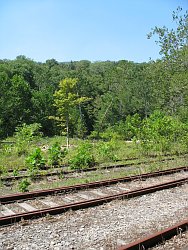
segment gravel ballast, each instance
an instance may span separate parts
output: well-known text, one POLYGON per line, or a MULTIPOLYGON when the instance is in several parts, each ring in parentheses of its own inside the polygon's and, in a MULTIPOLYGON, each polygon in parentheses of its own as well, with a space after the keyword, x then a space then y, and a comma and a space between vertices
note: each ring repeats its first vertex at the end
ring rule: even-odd
POLYGON ((167 241, 164 242, 164 244, 161 244, 157 246, 150 249, 151 250, 188 250, 188 231, 184 232, 180 234, 175 236, 171 239, 167 241))
POLYGON ((119 200, 111 202, 101 206, 75 211, 70 211, 64 214, 58 216, 48 217, 30 222, 22 222, 19 224, 0 229, 0 249, 4 250, 13 249, 23 250, 48 249, 59 250, 82 249, 92 250, 97 249, 104 250, 115 249, 120 245, 129 243, 135 240, 146 236, 152 233, 166 228, 188 217, 188 183, 183 186, 167 190, 160 191, 155 193, 127 200, 119 200))

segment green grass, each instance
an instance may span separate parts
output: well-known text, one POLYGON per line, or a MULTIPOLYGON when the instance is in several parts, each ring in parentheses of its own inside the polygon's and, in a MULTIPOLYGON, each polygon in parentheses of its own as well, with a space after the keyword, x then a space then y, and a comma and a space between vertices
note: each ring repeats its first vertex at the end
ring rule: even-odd
MULTIPOLYGON (((63 185, 70 185, 89 182, 99 180, 122 177, 128 174, 136 174, 151 171, 159 170, 162 168, 176 167, 181 166, 185 166, 188 162, 187 156, 183 157, 178 157, 178 153, 185 152, 179 145, 174 145, 172 153, 177 153, 176 160, 172 161, 167 161, 162 163, 156 161, 163 158, 160 154, 155 158, 153 158, 157 163, 143 164, 136 166, 129 171, 124 169, 120 169, 116 170, 115 168, 107 171, 103 170, 99 170, 95 172, 90 172, 82 174, 82 177, 71 178, 67 179, 62 177, 61 175, 61 179, 54 177, 56 179, 50 183, 44 180, 40 181, 38 180, 32 181, 29 190, 45 188, 50 188, 57 187, 63 185)), ((62 147, 66 147, 66 138, 61 136, 55 136, 57 137, 47 138, 47 137, 38 139, 32 142, 26 143, 24 150, 24 154, 18 154, 18 149, 14 143, 10 144, 6 143, 0 145, 0 173, 1 177, 9 175, 8 170, 11 169, 15 170, 15 173, 21 169, 26 168, 25 160, 28 155, 32 152, 38 147, 42 148, 42 153, 44 158, 48 159, 48 147, 52 146, 57 141, 62 147)), ((112 140, 112 154, 116 155, 117 159, 121 161, 121 163, 132 163, 133 161, 135 165, 141 161, 147 161, 151 160, 151 156, 146 156, 142 154, 139 148, 139 144, 136 144, 132 142, 127 142, 120 140, 113 142, 112 140), (129 161, 125 160, 131 158, 138 158, 138 159, 129 161)), ((92 151, 96 162, 105 166, 120 163, 119 161, 116 163, 106 156, 100 154, 99 150, 99 146, 105 142, 93 140, 88 140, 92 145, 92 151)), ((76 153, 77 148, 83 143, 83 140, 72 138, 74 139, 70 139, 70 147, 68 153, 61 163, 62 164, 67 164, 68 162, 76 153)), ((5 186, 1 181, 0 186, 0 193, 9 192, 18 192, 18 188, 19 182, 15 182, 14 186, 5 186)), ((14 141, 14 138, 7 138, 7 141, 14 141)), ((53 167, 47 171, 48 172, 53 171, 53 167)), ((46 171, 41 171, 45 175, 46 171)))
MULTIPOLYGON (((52 145, 56 142, 60 143, 61 147, 65 147, 66 143, 66 139, 65 137, 55 136, 57 137, 49 138, 41 138, 40 141, 31 142, 27 144, 26 145, 25 150, 26 150, 25 154, 19 155, 18 156, 16 145, 14 144, 0 144, 0 166, 7 167, 5 168, 10 169, 19 168, 20 169, 25 167, 25 159, 36 147, 40 147, 42 150, 44 157, 47 158, 48 156, 48 147, 52 145)), ((119 140, 117 144, 118 144, 118 149, 114 152, 119 160, 122 160, 126 158, 137 157, 141 156, 140 155, 140 154, 133 143, 128 143, 119 140)), ((62 163, 68 163, 69 159, 75 154, 75 150, 79 145, 83 143, 83 140, 77 139, 70 139, 70 146, 68 155, 67 155, 62 163)), ((97 146, 100 142, 101 141, 97 142, 89 141, 92 143, 93 147, 93 152, 96 158, 96 161, 100 163, 104 162, 103 156, 102 158, 97 151, 97 146)), ((9 141, 14 141, 12 140, 14 139, 10 138, 6 140, 9 141)))
MULTIPOLYGON (((61 178, 55 177, 53 177, 52 181, 50 181, 44 178, 45 179, 37 180, 33 180, 31 181, 31 185, 29 187, 29 191, 31 191, 41 189, 56 188, 56 187, 80 184, 97 181, 110 179, 115 178, 119 178, 130 175, 134 175, 161 170, 165 169, 178 167, 183 166, 187 166, 188 158, 188 156, 182 157, 178 157, 177 155, 176 159, 169 161, 148 164, 144 164, 132 166, 129 168, 118 169, 116 168, 115 167, 109 170, 105 170, 105 169, 92 172, 87 172, 80 174, 76 177, 69 178, 64 176, 61 176, 61 178)), ((0 195, 11 193, 19 192, 19 181, 16 181, 12 186, 8 186, 4 185, 1 181, 0 186, 0 195)))
MULTIPOLYGON (((7 169, 21 169, 26 167, 25 158, 38 147, 40 147, 45 158, 48 159, 48 147, 52 146, 57 141, 62 147, 66 147, 66 138, 62 136, 56 136, 51 138, 47 137, 41 138, 33 142, 26 143, 25 149, 26 153, 19 155, 18 150, 15 144, 0 144, 0 168, 2 167, 7 169)), ((149 157, 142 154, 139 148, 139 145, 132 142, 126 142, 122 140, 118 140, 114 142, 114 149, 112 153, 115 155, 118 160, 124 160, 128 158, 138 157, 140 159, 148 159, 149 157)), ((76 149, 79 145, 83 143, 83 140, 74 138, 70 140, 70 146, 69 151, 65 158, 63 159, 62 164, 65 164, 75 155, 76 149)), ((110 162, 111 160, 101 155, 98 148, 102 141, 96 141, 88 140, 93 146, 93 153, 95 157, 95 161, 98 163, 110 162)), ((173 149, 173 153, 179 152, 180 146, 176 144, 173 149)), ((7 141, 14 141, 14 138, 7 138, 7 141)), ((182 148, 182 152, 184 151, 182 148)))

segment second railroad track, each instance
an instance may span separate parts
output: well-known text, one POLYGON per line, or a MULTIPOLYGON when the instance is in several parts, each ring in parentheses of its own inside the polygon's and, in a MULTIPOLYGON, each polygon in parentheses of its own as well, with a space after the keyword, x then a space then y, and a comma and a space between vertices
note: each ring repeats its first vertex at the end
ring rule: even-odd
POLYGON ((188 181, 187 167, 180 167, 182 168, 171 169, 145 174, 103 181, 65 187, 31 192, 2 196, 0 196, 1 207, 0 212, 0 225, 6 225, 25 220, 41 217, 47 215, 55 215, 66 211, 70 209, 75 210, 100 205, 104 203, 109 202, 115 199, 130 198, 150 193, 164 189, 172 188, 183 184, 188 181), (151 185, 144 187, 142 183, 140 188, 136 188, 136 181, 144 182, 147 178, 162 176, 163 179, 156 185, 151 185), (169 181, 164 180, 165 176, 179 173, 178 179, 174 179, 174 177, 169 181), (134 188, 130 188, 127 184, 127 182, 135 181, 133 183, 134 188))

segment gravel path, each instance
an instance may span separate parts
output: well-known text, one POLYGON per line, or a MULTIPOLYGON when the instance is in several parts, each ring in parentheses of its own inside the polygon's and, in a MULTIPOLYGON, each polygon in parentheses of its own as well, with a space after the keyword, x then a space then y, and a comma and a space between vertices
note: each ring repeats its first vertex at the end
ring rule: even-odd
POLYGON ((50 249, 57 250, 83 249, 92 250, 96 249, 105 250, 110 250, 115 249, 122 244, 126 244, 140 237, 144 237, 156 231, 161 230, 178 222, 188 217, 188 183, 182 186, 172 189, 160 191, 152 194, 139 197, 133 199, 114 201, 98 207, 90 208, 84 210, 72 211, 66 213, 58 216, 50 217, 33 221, 30 223, 26 221, 13 226, 0 229, 0 249, 5 250, 15 249, 20 250, 50 249))

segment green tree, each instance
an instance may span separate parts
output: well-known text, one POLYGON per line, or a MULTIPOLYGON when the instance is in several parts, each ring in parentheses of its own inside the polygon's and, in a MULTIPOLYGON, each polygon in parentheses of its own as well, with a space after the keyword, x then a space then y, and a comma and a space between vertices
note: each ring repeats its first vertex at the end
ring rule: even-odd
POLYGON ((152 30, 148 35, 149 40, 153 35, 158 35, 158 40, 156 40, 156 43, 159 44, 160 48, 160 54, 164 56, 166 60, 167 59, 175 59, 178 54, 178 52, 182 50, 186 45, 187 47, 188 37, 188 11, 185 12, 185 14, 181 15, 182 7, 178 7, 176 11, 174 11, 172 15, 174 23, 175 21, 176 23, 176 28, 174 28, 170 30, 165 26, 161 28, 156 26, 156 27, 152 29, 152 30))
POLYGON ((30 88, 28 84, 23 78, 23 77, 16 75, 15 75, 7 80, 0 77, 0 85, 2 92, 0 95, 0 103, 1 101, 0 108, 1 113, 0 116, 0 122, 3 126, 2 137, 6 135, 11 135, 15 129, 16 126, 24 122, 28 122, 30 115, 31 101, 30 103, 31 93, 30 88))
POLYGON ((187 99, 188 93, 188 42, 188 10, 182 15, 182 8, 178 7, 176 11, 174 11, 172 17, 174 22, 176 22, 176 27, 172 29, 168 29, 165 25, 162 28, 156 27, 148 34, 148 38, 150 38, 154 35, 158 35, 158 39, 156 42, 160 47, 160 54, 164 57, 162 58, 163 66, 163 71, 167 76, 166 80, 168 89, 167 90, 166 106, 168 111, 171 115, 176 115, 181 113, 182 118, 187 117, 188 113, 188 97, 187 99))
POLYGON ((91 98, 85 97, 79 97, 78 93, 76 91, 76 87, 78 80, 79 79, 73 78, 65 78, 64 80, 60 81, 59 88, 59 90, 55 91, 54 96, 54 105, 58 114, 55 116, 50 116, 49 118, 57 121, 61 127, 61 128, 66 130, 67 144, 67 149, 69 146, 69 128, 71 113, 72 109, 73 109, 77 106, 89 100, 91 98))
POLYGON ((141 148, 146 154, 159 152, 157 153, 166 153, 172 151, 173 147, 173 145, 182 141, 184 137, 187 133, 186 129, 186 125, 180 121, 178 119, 171 116, 168 116, 164 113, 160 111, 156 111, 153 113, 147 118, 142 121, 142 126, 140 130, 138 136, 139 141, 140 139, 140 144, 141 148))

